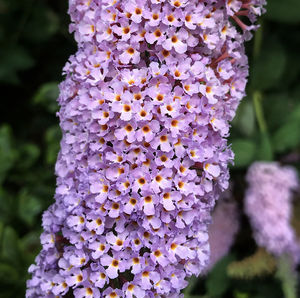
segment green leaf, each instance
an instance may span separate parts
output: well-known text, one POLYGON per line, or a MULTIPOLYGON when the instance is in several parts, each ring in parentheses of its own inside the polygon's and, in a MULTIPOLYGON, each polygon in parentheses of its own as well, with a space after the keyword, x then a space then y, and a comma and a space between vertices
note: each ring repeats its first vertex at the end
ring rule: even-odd
POLYGON ((300 125, 300 104, 299 104, 295 106, 294 106, 292 110, 290 116, 289 114, 289 119, 292 121, 297 121, 300 125))
POLYGON ((228 255, 219 261, 213 268, 208 275, 205 286, 206 286, 207 291, 207 295, 210 297, 218 297, 225 293, 226 291, 230 286, 230 281, 226 271, 228 264, 232 262, 234 260, 234 256, 232 255, 228 255))
POLYGON ((265 132, 259 134, 258 145, 256 151, 256 160, 271 161, 273 160, 273 150, 269 135, 267 134, 269 133, 265 132))
POLYGON ((295 121, 290 121, 278 129, 273 136, 272 141, 273 147, 276 152, 280 152, 280 153, 288 150, 296 148, 300 143, 300 124, 299 122, 294 120, 295 121))
POLYGON ((265 115, 266 121, 268 125, 268 130, 273 131, 284 124, 289 118, 290 116, 291 105, 292 99, 288 93, 289 92, 282 91, 280 92, 272 92, 264 95, 263 102, 263 107, 264 111, 266 111, 265 115))
POLYGON ((234 294, 234 298, 249 298, 250 297, 248 293, 238 292, 240 291, 235 291, 234 294))
POLYGON ((4 224, 1 220, 0 223, 0 244, 1 246, 3 236, 4 228, 4 224))
POLYGON ((40 151, 39 147, 34 144, 26 143, 28 144, 22 144, 19 149, 19 156, 17 166, 21 169, 27 169, 31 167, 37 160, 40 155, 40 151))
POLYGON ((8 226, 4 228, 2 243, 1 256, 2 258, 7 260, 11 262, 11 263, 15 265, 19 265, 20 263, 20 256, 21 258, 19 247, 18 236, 16 232, 12 227, 8 226))
POLYGON ((26 70, 34 65, 34 61, 28 53, 27 50, 22 47, 15 45, 10 45, 6 46, 1 46, 0 49, 0 81, 7 83, 15 84, 19 83, 18 72, 22 70, 26 70))
POLYGON ((22 250, 26 250, 31 253, 33 249, 34 250, 39 250, 41 245, 40 242, 40 235, 42 231, 42 228, 41 228, 34 231, 30 232, 21 238, 21 244, 22 250))
POLYGON ((0 220, 4 223, 8 223, 14 217, 15 213, 15 205, 12 197, 5 189, 0 187, 0 220))
POLYGON ((24 236, 21 240, 20 244, 20 248, 24 257, 26 260, 26 264, 28 264, 28 266, 33 263, 36 256, 40 250, 41 249, 40 238, 41 231, 37 230, 39 231, 34 231, 30 232, 24 236))
POLYGON ((235 155, 234 162, 234 167, 239 168, 248 166, 255 158, 255 155, 256 147, 255 143, 249 140, 243 139, 234 139, 232 142, 232 149, 235 155))
POLYGON ((34 223, 35 219, 36 216, 40 213, 42 209, 42 205, 39 199, 34 196, 24 189, 20 194, 19 199, 19 205, 18 212, 19 216, 26 224, 31 225, 34 223))
POLYGON ((285 69, 286 63, 286 55, 283 47, 279 41, 271 39, 264 43, 259 56, 255 59, 254 64, 251 69, 252 73, 251 76, 251 85, 254 90, 264 90, 277 85, 285 69))
POLYGON ((12 264, 0 263, 0 279, 1 283, 13 283, 17 281, 18 281, 19 275, 17 269, 12 264))
MULTIPOLYGON (((285 88, 279 88, 281 89, 285 89, 289 90, 293 85, 298 83, 298 79, 300 71, 300 57, 297 50, 297 46, 293 46, 289 41, 289 44, 287 62, 284 73, 280 81, 283 87, 285 88)), ((293 41, 295 41, 294 38, 293 41)), ((295 44, 297 44, 296 41, 295 44)))
POLYGON ((33 98, 33 102, 42 106, 49 112, 51 113, 55 113, 58 109, 58 105, 56 101, 58 97, 59 93, 58 83, 56 82, 48 82, 40 87, 33 98))
POLYGON ((250 101, 248 97, 246 97, 241 103, 238 108, 237 113, 233 121, 232 122, 233 127, 238 130, 244 135, 247 136, 251 136, 253 133, 255 129, 255 114, 252 102, 250 101))
POLYGON ((59 147, 61 136, 61 131, 59 126, 57 125, 50 127, 46 132, 45 136, 46 146, 47 144, 46 155, 46 162, 49 164, 54 164, 57 158, 57 155, 59 151, 59 147))
POLYGON ((199 280, 197 277, 194 276, 192 277, 188 280, 188 286, 185 288, 184 293, 185 297, 187 295, 191 295, 192 292, 196 285, 199 280))
POLYGON ((60 19, 53 10, 42 1, 37 1, 33 7, 31 13, 31 17, 24 28, 24 32, 23 33, 25 37, 33 42, 42 42, 46 41, 54 34, 58 31, 59 27, 59 23, 60 19))
POLYGON ((4 180, 6 173, 13 165, 16 158, 16 152, 13 147, 12 140, 12 135, 10 127, 8 125, 4 125, 0 127, 0 179, 0 185, 3 180, 4 180))
POLYGON ((279 258, 278 263, 278 270, 276 274, 276 277, 280 280, 282 284, 282 288, 285 295, 285 298, 297 298, 297 274, 294 270, 293 268, 294 266, 290 256, 286 255, 283 255, 279 258))
POLYGON ((296 23, 300 21, 300 1, 298 0, 269 0, 271 1, 267 1, 267 11, 266 18, 274 21, 281 22, 292 23, 296 23))

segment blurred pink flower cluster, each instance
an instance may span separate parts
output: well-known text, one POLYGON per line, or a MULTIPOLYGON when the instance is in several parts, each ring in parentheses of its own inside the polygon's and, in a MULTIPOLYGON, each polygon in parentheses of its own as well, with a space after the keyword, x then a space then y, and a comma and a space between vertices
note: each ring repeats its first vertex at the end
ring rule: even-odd
POLYGON ((299 180, 295 169, 288 166, 282 166, 274 162, 255 162, 249 169, 247 175, 247 179, 249 186, 245 198, 245 212, 249 217, 254 233, 254 237, 258 245, 264 247, 270 252, 278 256, 284 253, 290 253, 297 263, 300 259, 300 244, 290 223, 292 212, 292 204, 293 190, 299 189, 299 180))

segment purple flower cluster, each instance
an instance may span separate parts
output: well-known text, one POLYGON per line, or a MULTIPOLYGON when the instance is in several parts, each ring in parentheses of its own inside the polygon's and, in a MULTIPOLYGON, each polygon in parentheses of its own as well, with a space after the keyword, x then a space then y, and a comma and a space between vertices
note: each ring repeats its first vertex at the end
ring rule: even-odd
MULTIPOLYGON (((223 194, 222 194, 212 214, 212 222, 209 226, 208 233, 209 237, 210 255, 209 265, 207 269, 211 269, 216 263, 228 253, 233 243, 240 226, 239 219, 238 207, 235 201, 234 202, 230 196, 228 201, 225 199, 223 194)), ((231 195, 230 191, 227 193, 231 195)))
POLYGON ((60 122, 63 133, 61 148, 56 165, 57 185, 54 204, 45 212, 43 218, 42 251, 29 270, 33 277, 28 282, 27 297, 60 297, 67 295, 78 297, 179 297, 181 290, 187 285, 186 278, 200 273, 208 264, 209 252, 207 227, 210 220, 210 212, 220 191, 227 188, 229 176, 227 165, 233 156, 227 142, 229 124, 244 93, 248 69, 243 43, 253 25, 247 26, 239 20, 239 15, 247 16, 251 25, 261 12, 264 0, 85 0, 70 0, 69 12, 73 23, 70 27, 80 47, 64 68, 66 79, 60 86, 60 122))
POLYGON ((249 218, 254 231, 254 237, 258 245, 264 247, 270 252, 276 255, 280 255, 284 253, 290 253, 294 258, 295 262, 300 261, 300 247, 293 229, 290 224, 292 208, 292 191, 299 187, 299 182, 295 168, 284 166, 280 166, 278 163, 256 162, 249 169, 247 175, 247 179, 249 187, 246 193, 245 202, 245 211, 249 218))

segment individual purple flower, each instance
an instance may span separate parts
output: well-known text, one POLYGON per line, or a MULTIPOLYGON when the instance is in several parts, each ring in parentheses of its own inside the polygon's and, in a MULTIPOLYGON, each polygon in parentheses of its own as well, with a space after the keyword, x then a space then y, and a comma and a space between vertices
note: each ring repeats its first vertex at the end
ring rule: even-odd
POLYGON ((249 36, 252 25, 246 26, 239 20, 239 15, 248 16, 251 24, 255 22, 255 15, 262 12, 263 0, 242 1, 237 0, 232 4, 219 0, 145 0, 69 0, 69 12, 72 22, 70 29, 79 45, 76 54, 72 55, 64 68, 65 80, 60 86, 58 115, 63 135, 56 165, 57 185, 54 204, 43 214, 42 250, 29 270, 33 277, 28 282, 27 298, 65 296, 81 297, 181 297, 180 291, 187 285, 186 279, 205 270, 209 261, 208 226, 211 219, 211 212, 219 195, 228 185, 228 163, 234 158, 227 141, 229 122, 233 119, 238 104, 244 95, 248 72, 243 43, 249 36), (235 23, 244 31, 235 30, 235 23))
POLYGON ((288 166, 282 166, 274 162, 256 162, 249 167, 247 177, 248 187, 245 198, 245 211, 249 218, 253 229, 254 237, 258 245, 265 247, 269 252, 278 256, 284 253, 290 253, 296 263, 300 261, 300 243, 290 223, 292 210, 292 191, 299 188, 299 180, 295 169, 288 166))
POLYGON ((120 62, 124 64, 128 64, 130 62, 134 64, 138 63, 140 60, 140 53, 135 49, 138 47, 137 45, 133 46, 128 46, 127 43, 123 43, 125 44, 120 44, 118 45, 118 49, 121 53, 119 57, 120 58, 120 62))
POLYGON ((130 18, 134 23, 138 23, 142 22, 143 18, 145 18, 144 2, 141 0, 133 0, 128 2, 125 8, 126 13, 128 13, 128 15, 130 18))
POLYGON ((182 54, 186 52, 187 48, 186 40, 188 39, 188 31, 183 28, 181 28, 177 33, 175 28, 168 31, 168 37, 164 43, 162 44, 163 48, 169 51, 173 49, 179 54, 182 54))

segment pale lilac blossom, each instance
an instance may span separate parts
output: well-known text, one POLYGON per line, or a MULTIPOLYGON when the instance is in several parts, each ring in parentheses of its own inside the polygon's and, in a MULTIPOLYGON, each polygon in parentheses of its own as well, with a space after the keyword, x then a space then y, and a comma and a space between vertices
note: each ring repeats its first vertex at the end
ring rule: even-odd
POLYGON ((300 243, 296 236, 295 232, 291 225, 293 191, 298 190, 300 185, 296 170, 292 167, 288 166, 282 166, 275 162, 257 162, 252 164, 248 170, 247 177, 247 181, 249 186, 245 198, 245 212, 249 217, 253 230, 254 237, 258 245, 266 248, 271 253, 277 256, 287 253, 291 255, 297 264, 300 260, 300 243))
POLYGON ((253 0, 245 7, 242 0, 229 1, 201 0, 69 0, 69 12, 72 22, 70 28, 79 46, 76 54, 71 56, 63 71, 66 80, 60 84, 59 109, 58 115, 63 135, 56 165, 57 185, 54 204, 43 214, 42 250, 29 270, 32 277, 27 284, 26 298, 71 296, 77 297, 166 297, 175 298, 182 297, 181 291, 187 284, 187 278, 201 273, 207 267, 209 260, 208 227, 211 220, 211 212, 220 193, 229 186, 228 163, 232 161, 233 155, 227 142, 229 123, 234 117, 237 106, 245 94, 248 69, 243 43, 248 38, 257 14, 262 14, 264 0, 253 0), (249 27, 242 23, 237 14, 240 10, 249 17, 249 27), (242 30, 236 30, 234 24, 240 26, 242 30))
POLYGON ((238 208, 237 203, 233 200, 232 195, 229 190, 224 196, 222 193, 222 199, 218 202, 214 211, 212 215, 212 222, 209 227, 209 241, 211 253, 209 265, 207 269, 211 269, 214 265, 228 253, 234 241, 240 225, 239 220, 238 208))

